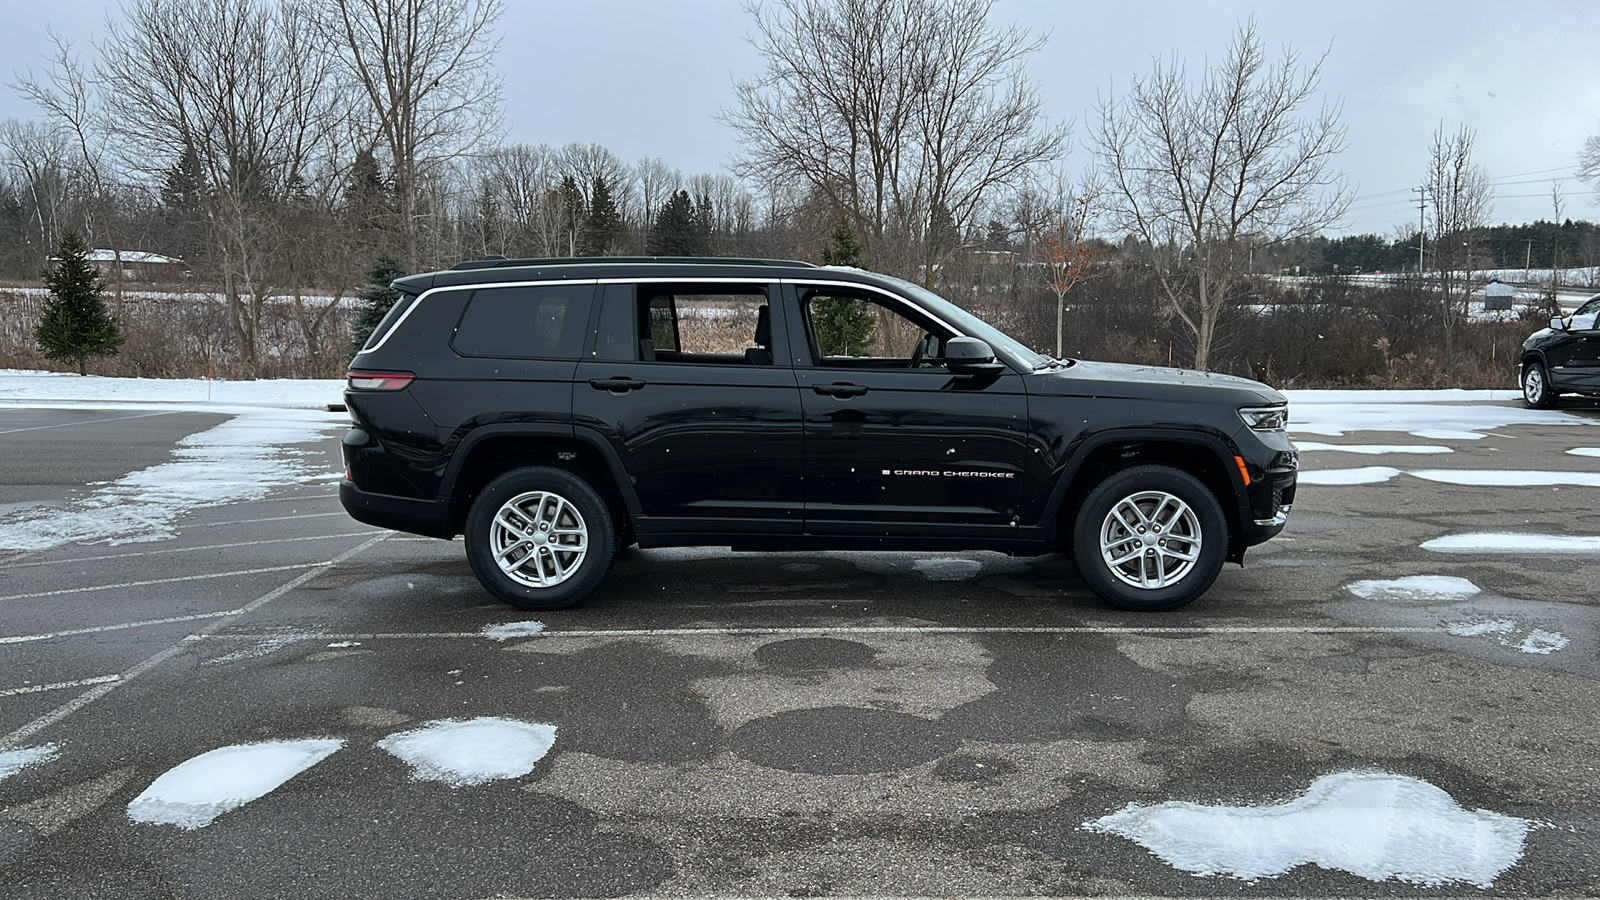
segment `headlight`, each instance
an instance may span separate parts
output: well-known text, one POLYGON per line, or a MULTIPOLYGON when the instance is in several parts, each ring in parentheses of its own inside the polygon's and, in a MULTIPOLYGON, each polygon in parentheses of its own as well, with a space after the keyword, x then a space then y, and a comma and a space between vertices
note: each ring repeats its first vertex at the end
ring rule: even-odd
POLYGON ((1238 410, 1240 416, 1246 426, 1255 431, 1283 431, 1287 423, 1287 405, 1253 408, 1242 408, 1238 410))

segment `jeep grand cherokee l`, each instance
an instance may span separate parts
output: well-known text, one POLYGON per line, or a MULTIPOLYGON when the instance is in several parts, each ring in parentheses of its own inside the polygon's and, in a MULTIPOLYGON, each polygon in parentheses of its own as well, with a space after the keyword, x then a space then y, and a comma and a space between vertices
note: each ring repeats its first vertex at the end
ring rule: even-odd
POLYGON ((1286 399, 1266 385, 1234 377, 1160 368, 1053 359, 1037 353, 919 285, 864 271, 766 259, 494 259, 394 281, 402 295, 352 363, 345 398, 354 424, 342 440, 347 473, 339 494, 350 515, 369 524, 443 539, 463 534, 470 567, 488 590, 520 609, 557 609, 576 603, 600 584, 619 546, 719 545, 741 550, 996 550, 1025 556, 1067 551, 1090 589, 1116 607, 1145 610, 1175 609, 1206 592, 1223 564, 1282 530, 1295 493, 1297 456, 1285 433, 1286 399))

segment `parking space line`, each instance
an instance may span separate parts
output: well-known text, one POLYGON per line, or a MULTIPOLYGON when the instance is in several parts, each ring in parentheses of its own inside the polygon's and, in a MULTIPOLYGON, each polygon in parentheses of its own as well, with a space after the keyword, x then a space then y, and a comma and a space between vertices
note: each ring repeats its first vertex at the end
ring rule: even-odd
MULTIPOLYGON (((212 621, 210 628, 189 636, 156 653, 121 673, 117 680, 96 684, 82 694, 40 717, 0 738, 0 747, 12 747, 102 698, 118 687, 131 681, 179 654, 196 639, 204 637, 211 628, 220 627, 224 619, 212 621)), ((345 561, 384 540, 387 535, 381 534, 298 576, 251 601, 237 611, 240 616, 250 613, 312 580, 320 574, 345 561)))
POLYGON ((6 697, 65 689, 110 683, 120 680, 121 676, 114 674, 110 675, 72 681, 0 690, 0 697, 6 697))
POLYGON ((213 527, 260 523, 265 522, 290 521, 312 518, 338 516, 349 518, 348 513, 342 510, 334 512, 302 514, 285 516, 269 517, 241 520, 235 520, 218 522, 198 523, 202 527, 213 527))
MULTIPOLYGON (((550 630, 525 636, 530 640, 569 638, 627 638, 650 637, 862 635, 938 635, 1029 634, 1061 635, 1082 634, 1218 635, 1249 634, 1447 634, 1445 627, 1381 626, 1206 626, 1179 627, 1141 626, 1045 626, 987 627, 843 626, 833 627, 814 627, 687 628, 671 629, 550 630)), ((504 640, 479 631, 468 632, 362 633, 302 632, 293 636, 297 640, 396 640, 469 639, 504 640)), ((192 636, 193 640, 264 640, 285 635, 232 632, 213 633, 192 636)))
POLYGON ((36 561, 10 564, 9 569, 44 566, 61 563, 74 563, 92 562, 164 554, 244 547, 272 544, 309 541, 374 535, 373 529, 360 532, 351 532, 323 535, 316 535, 288 538, 236 542, 189 547, 168 548, 115 554, 36 561))
POLYGON ((99 424, 108 422, 156 416, 171 415, 177 414, 178 411, 163 411, 108 418, 90 419, 81 421, 61 423, 49 425, 27 427, 0 431, 0 435, 12 434, 36 430, 40 430, 89 424, 99 424))
POLYGON ((17 644, 41 641, 57 638, 153 626, 211 619, 240 615, 243 608, 217 612, 171 617, 133 622, 88 627, 38 634, 0 637, 0 645, 17 644))
POLYGON ((220 572, 109 584, 13 595, 0 596, 0 601, 28 599, 155 585, 217 579, 229 577, 288 571, 329 565, 326 561, 220 572))

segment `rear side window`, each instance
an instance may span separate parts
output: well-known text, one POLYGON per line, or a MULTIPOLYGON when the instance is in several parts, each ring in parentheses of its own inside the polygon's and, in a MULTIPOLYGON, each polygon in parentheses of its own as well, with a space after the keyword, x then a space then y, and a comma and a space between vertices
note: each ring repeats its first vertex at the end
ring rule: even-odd
POLYGON ((475 290, 457 327, 452 346, 458 354, 471 357, 576 359, 581 355, 595 288, 589 284, 491 288, 475 290))
POLYGON ((363 351, 374 349, 383 341, 410 307, 417 299, 417 295, 401 292, 399 297, 376 326, 362 348, 363 351))

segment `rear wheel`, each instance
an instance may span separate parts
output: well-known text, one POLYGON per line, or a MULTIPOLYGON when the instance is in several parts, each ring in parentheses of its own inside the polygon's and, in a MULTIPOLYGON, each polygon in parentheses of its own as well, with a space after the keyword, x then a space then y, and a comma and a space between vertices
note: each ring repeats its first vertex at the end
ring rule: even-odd
POLYGON ((1109 476, 1091 491, 1080 508, 1073 532, 1073 551, 1081 576, 1093 592, 1114 606, 1130 610, 1153 611, 1174 609, 1193 601, 1207 590, 1220 572, 1228 539, 1227 527, 1220 504, 1210 490, 1191 474, 1166 466, 1150 465, 1124 469, 1109 476))
POLYGON ((1525 402, 1528 407, 1538 409, 1550 409, 1556 405, 1559 395, 1550 385, 1547 372, 1539 361, 1529 361, 1524 367, 1522 374, 1522 388, 1525 402))
POLYGON ((464 528, 468 563, 484 587, 509 604, 526 610, 553 610, 575 605, 591 592, 606 575, 616 548, 615 527, 610 511, 601 496, 587 481, 567 470, 550 467, 527 467, 506 472, 491 481, 473 502, 464 528))

